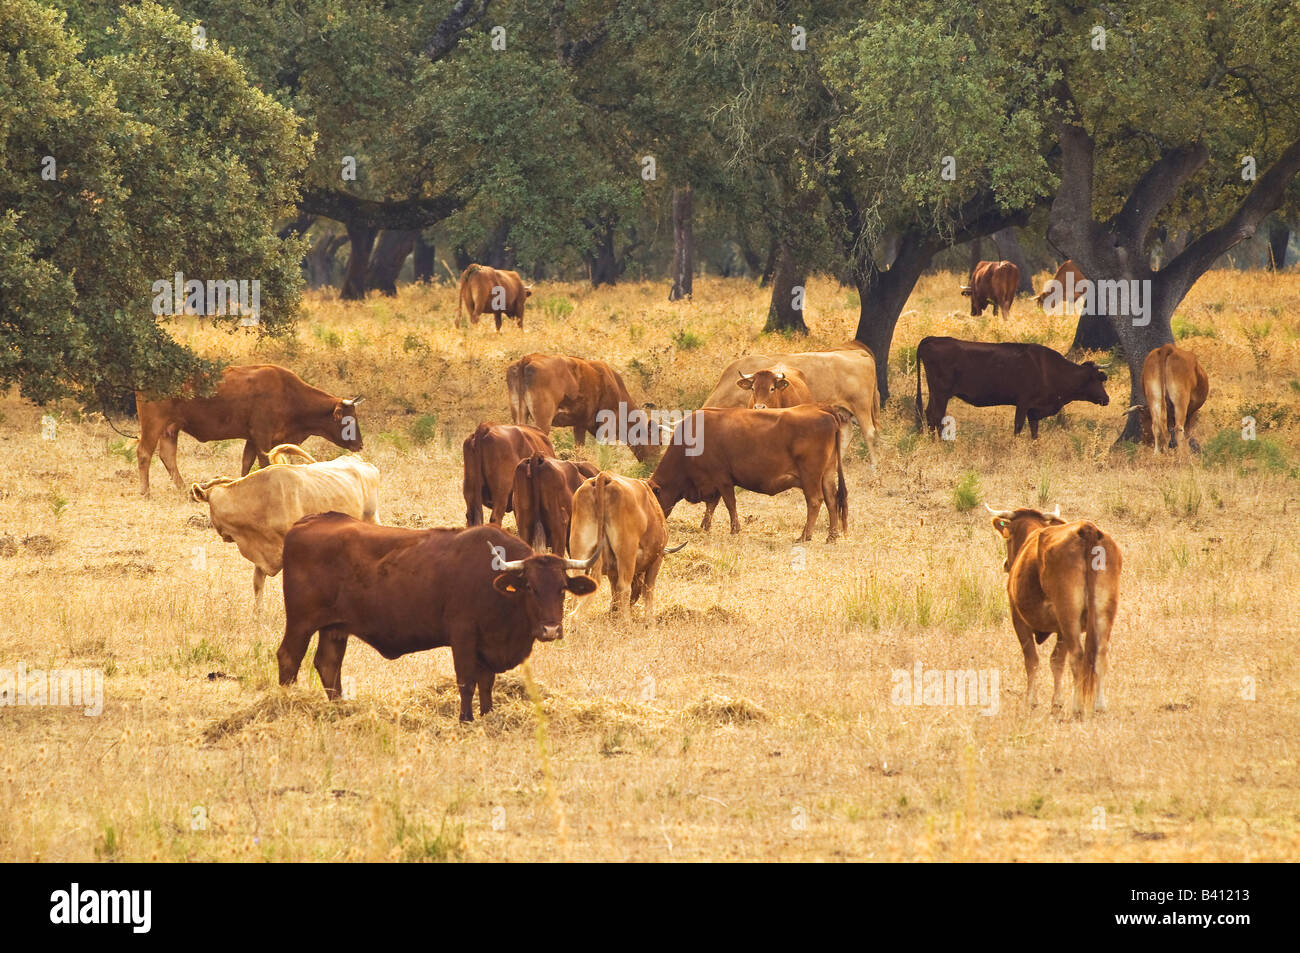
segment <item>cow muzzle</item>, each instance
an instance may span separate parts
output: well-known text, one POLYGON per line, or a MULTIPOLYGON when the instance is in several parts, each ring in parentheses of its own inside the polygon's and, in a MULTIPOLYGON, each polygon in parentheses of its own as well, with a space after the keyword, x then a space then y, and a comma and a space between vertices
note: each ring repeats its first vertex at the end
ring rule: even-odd
POLYGON ((563 631, 562 624, 557 624, 551 625, 543 624, 541 627, 541 632, 537 637, 539 641, 548 642, 555 641, 563 638, 563 631))

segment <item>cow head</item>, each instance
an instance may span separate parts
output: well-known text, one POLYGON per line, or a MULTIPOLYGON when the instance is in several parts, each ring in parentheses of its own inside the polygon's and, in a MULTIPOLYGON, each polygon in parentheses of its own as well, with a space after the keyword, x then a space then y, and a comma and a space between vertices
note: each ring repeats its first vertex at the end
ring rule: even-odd
POLYGON ((1019 508, 1015 510, 994 510, 985 503, 985 508, 993 515, 992 524, 995 531, 1007 541, 1007 557, 1004 563, 1004 571, 1009 571, 1017 553, 1032 533, 1046 526, 1064 524, 1064 520, 1060 518, 1059 503, 1051 514, 1028 508, 1019 508))
POLYGON ((1109 403, 1109 398, 1104 385, 1108 378, 1106 373, 1095 362, 1087 361, 1078 365, 1083 372, 1079 398, 1106 407, 1109 403))
POLYGON ((363 449, 363 443, 358 420, 356 414, 356 408, 363 399, 360 395, 349 400, 340 400, 336 402, 332 416, 338 435, 336 441, 333 436, 327 437, 350 451, 359 451, 363 449))
POLYGON ((525 299, 531 296, 533 292, 533 285, 523 285, 523 295, 525 299))
POLYGON ((563 613, 565 592, 583 595, 596 591, 597 583, 586 575, 568 577, 567 570, 584 570, 590 568, 599 554, 598 548, 588 561, 574 560, 551 555, 536 555, 519 560, 499 562, 501 573, 493 578, 493 587, 503 596, 519 604, 527 618, 530 634, 538 641, 552 641, 563 638, 563 613))
POLYGON ((747 406, 752 409, 766 409, 774 391, 783 390, 791 385, 783 371, 764 369, 748 375, 741 373, 736 385, 752 392, 747 406))

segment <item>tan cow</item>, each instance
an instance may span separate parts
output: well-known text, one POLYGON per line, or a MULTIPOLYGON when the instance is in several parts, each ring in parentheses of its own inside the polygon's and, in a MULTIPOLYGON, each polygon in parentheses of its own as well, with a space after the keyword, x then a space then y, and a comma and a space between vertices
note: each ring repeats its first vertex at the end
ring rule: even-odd
POLYGON ((747 374, 742 371, 736 385, 742 389, 751 391, 748 406, 751 409, 782 408, 814 402, 803 373, 798 370, 779 364, 771 368, 767 368, 747 374))
POLYGON ((1115 541, 1089 520, 1065 523, 1059 516, 1059 505, 1051 515, 1029 508, 999 511, 985 506, 993 516, 993 527, 1006 541, 1010 616, 1022 648, 1027 676, 1027 699, 1031 707, 1036 703, 1034 688, 1038 657, 1037 646, 1055 632, 1058 639, 1051 658, 1054 683, 1052 706, 1062 704, 1062 675, 1067 660, 1071 665, 1075 687, 1070 713, 1105 709, 1103 680, 1107 670, 1110 635, 1117 608, 1121 555, 1115 541))
MULTIPOLYGON (((260 612, 265 578, 280 573, 285 536, 296 521, 307 515, 336 511, 373 523, 378 521, 379 470, 357 456, 344 456, 334 460, 296 465, 276 463, 238 479, 223 477, 190 485, 190 499, 208 504, 212 525, 224 541, 236 543, 241 554, 254 565, 255 614, 260 612)), ((309 455, 294 445, 276 447, 270 453, 281 459, 294 454, 310 459, 309 455)))
POLYGON ((532 285, 525 285, 518 272, 498 269, 472 263, 463 271, 460 282, 456 327, 463 327, 462 311, 467 311, 471 322, 477 324, 480 314, 493 313, 496 329, 500 333, 504 315, 517 319, 518 327, 522 329, 526 299, 532 294, 532 285))
POLYGON ((1171 433, 1180 457, 1186 456, 1188 446, 1199 449, 1191 434, 1191 428, 1199 411, 1207 399, 1209 390, 1208 377, 1193 353, 1172 344, 1167 344, 1150 352, 1144 362, 1141 379, 1146 405, 1142 409, 1142 432, 1144 444, 1153 445, 1156 453, 1161 454, 1170 445, 1171 433))
POLYGON ((1058 267, 1053 278, 1048 281, 1034 299, 1041 307, 1049 296, 1063 305, 1072 305, 1086 295, 1085 275, 1072 260, 1068 259, 1058 267))
POLYGON ((666 550, 667 528, 664 513, 646 481, 602 472, 584 482, 574 494, 569 539, 570 558, 581 561, 596 557, 590 574, 598 579, 602 572, 611 580, 612 612, 627 611, 644 594, 645 618, 652 619, 655 582, 665 553, 679 551, 686 544, 666 550))
MULTIPOLYGON (((877 461, 875 445, 880 422, 880 400, 876 377, 877 369, 872 353, 866 348, 855 342, 841 349, 821 352, 808 352, 780 355, 750 355, 732 362, 722 373, 718 383, 704 402, 704 408, 747 407, 751 394, 735 385, 738 377, 780 364, 788 370, 797 370, 803 375, 813 401, 842 407, 856 420, 864 435, 873 467, 877 461)), ((852 434, 850 422, 841 426, 841 442, 846 449, 852 434)))
POLYGON ((481 423, 463 443, 463 493, 466 504, 466 526, 477 526, 483 523, 483 506, 491 509, 489 522, 501 526, 505 513, 513 511, 514 472, 519 462, 537 452, 554 458, 555 450, 546 433, 533 427, 481 423))
POLYGON ((992 302, 995 317, 1000 313, 1005 318, 1009 317, 1019 285, 1019 269, 1012 261, 980 261, 973 270, 970 284, 961 286, 961 295, 971 298, 971 316, 979 316, 988 305, 992 302))

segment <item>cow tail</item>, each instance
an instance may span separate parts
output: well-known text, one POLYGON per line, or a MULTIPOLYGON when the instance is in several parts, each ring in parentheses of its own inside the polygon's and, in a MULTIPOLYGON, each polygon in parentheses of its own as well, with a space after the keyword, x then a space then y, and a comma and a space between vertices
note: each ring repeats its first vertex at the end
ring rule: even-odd
MULTIPOLYGON (((529 500, 533 515, 530 544, 535 552, 543 552, 539 545, 546 546, 546 531, 542 518, 542 496, 538 471, 543 457, 539 451, 528 458, 527 465, 529 500)), ((567 552, 567 539, 550 542, 553 551, 557 549, 562 553, 567 552)), ((518 506, 514 509, 518 515, 518 506)))
POLYGON ((848 530, 847 519, 847 491, 842 463, 842 432, 838 425, 835 429, 835 449, 838 481, 836 495, 836 502, 839 512, 841 527, 841 532, 847 535, 848 530))
POLYGON ((1080 527, 1078 533, 1084 545, 1084 556, 1085 600, 1086 604, 1085 621, 1084 669, 1080 685, 1080 691, 1084 711, 1090 711, 1093 706, 1097 687, 1096 664, 1100 641, 1096 605, 1096 578, 1098 573, 1092 566, 1093 552, 1102 534, 1096 526, 1089 523, 1080 527))
POLYGON ((463 444, 464 470, 463 494, 467 505, 466 518, 467 526, 477 526, 483 523, 482 509, 484 502, 482 498, 482 489, 484 480, 481 453, 479 446, 480 440, 487 430, 487 425, 481 423, 476 430, 463 444))
POLYGON ((596 547, 597 557, 595 563, 587 573, 598 580, 603 568, 606 539, 606 502, 605 497, 611 480, 607 472, 598 473, 594 486, 595 492, 595 516, 598 529, 597 534, 596 547))
POLYGON ((917 374, 915 404, 915 429, 918 434, 922 432, 922 394, 921 381, 922 361, 918 346, 916 357, 916 368, 917 374))

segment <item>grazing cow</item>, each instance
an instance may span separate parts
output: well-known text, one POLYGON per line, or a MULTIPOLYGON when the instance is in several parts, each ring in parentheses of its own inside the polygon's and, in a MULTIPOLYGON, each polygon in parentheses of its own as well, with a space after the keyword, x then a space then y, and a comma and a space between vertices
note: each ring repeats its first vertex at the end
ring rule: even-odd
POLYGON ((1067 259, 1058 268, 1054 276, 1035 297, 1035 301, 1041 306, 1048 297, 1052 296, 1067 304, 1071 304, 1086 296, 1085 275, 1072 260, 1067 259), (1067 302, 1066 297, 1072 287, 1073 293, 1067 302))
POLYGON ((592 463, 565 461, 547 457, 540 451, 520 461, 515 468, 511 502, 514 509, 518 535, 538 553, 546 549, 557 555, 566 555, 574 494, 583 481, 598 474, 600 469, 592 463))
MULTIPOLYGON (((597 414, 613 414, 615 421, 637 410, 620 374, 604 361, 532 353, 511 364, 507 370, 507 385, 514 423, 521 425, 531 422, 545 433, 553 427, 572 426, 576 445, 584 447, 587 433, 598 433, 601 421, 597 414)), ((639 461, 656 457, 659 449, 657 430, 644 441, 634 440, 628 446, 639 461)))
POLYGON ((602 472, 582 483, 573 497, 573 515, 569 538, 569 552, 575 559, 594 558, 593 576, 598 578, 603 571, 611 583, 611 612, 630 612, 630 607, 644 593, 645 618, 652 619, 655 582, 665 554, 679 551, 685 544, 666 550, 667 529, 665 514, 647 481, 602 472))
POLYGON ((926 337, 917 346, 916 430, 921 433, 921 375, 923 367, 930 393, 924 416, 931 432, 937 431, 946 415, 948 401, 954 397, 979 407, 1011 405, 1015 407, 1014 433, 1019 436, 1027 418, 1032 438, 1038 437, 1038 420, 1056 415, 1069 402, 1082 399, 1105 407, 1110 402, 1104 386, 1107 376, 1092 360, 1077 365, 1046 346, 1026 343, 992 343, 965 341, 947 337, 926 337))
POLYGON ((1012 511, 991 510, 994 530, 1006 540, 1008 587, 1011 619, 1023 651, 1027 678, 1027 699, 1031 707, 1036 704, 1034 687, 1038 658, 1037 646, 1055 632, 1058 640, 1051 658, 1054 683, 1052 706, 1062 704, 1062 673, 1067 660, 1071 663, 1075 688, 1070 713, 1105 708, 1103 680, 1107 670, 1110 635, 1117 608, 1121 555, 1115 541, 1089 520, 1066 523, 1059 516, 1059 505, 1051 515, 1023 507, 1012 511))
POLYGON ((587 564, 550 555, 533 555, 525 543, 497 527, 416 530, 372 525, 335 512, 303 518, 288 532, 284 548, 285 635, 277 651, 280 685, 293 684, 313 633, 321 633, 314 662, 329 700, 341 695, 341 667, 349 634, 367 643, 388 659, 432 648, 450 646, 460 697, 460 721, 471 722, 474 691, 478 687, 481 715, 491 712, 494 677, 526 661, 535 642, 562 639, 564 593, 584 595, 594 591, 597 583, 586 575, 567 577, 567 570, 587 568, 587 564))
POLYGON ((481 314, 490 312, 494 315, 496 330, 500 332, 504 315, 517 319, 518 327, 522 329, 526 299, 532 294, 532 285, 525 285, 518 272, 498 269, 472 263, 463 272, 460 281, 457 321, 457 327, 463 327, 462 311, 467 311, 471 322, 476 324, 481 314))
MULTIPOLYGON (((813 401, 843 407, 857 422, 866 441, 872 464, 876 463, 876 437, 880 422, 880 399, 877 384, 875 360, 870 350, 855 341, 838 350, 777 355, 750 355, 732 362, 722 373, 718 383, 705 401, 704 408, 747 407, 750 401, 750 394, 736 385, 738 377, 780 364, 789 373, 793 369, 802 373, 813 401)), ((848 446, 851 436, 851 421, 842 426, 842 445, 848 446)))
POLYGON ((378 521, 379 470, 356 456, 344 456, 331 461, 316 462, 297 446, 285 445, 272 449, 268 455, 277 461, 298 455, 310 461, 303 466, 276 463, 239 479, 221 477, 190 486, 190 499, 208 504, 211 524, 224 541, 236 543, 241 554, 254 565, 253 587, 255 599, 254 614, 260 613, 265 578, 280 573, 285 535, 298 519, 311 514, 338 511, 372 523, 378 521))
POLYGON ((1001 312, 1003 317, 1009 317, 1019 284, 1019 269, 1012 261, 980 261, 973 270, 970 284, 961 287, 961 294, 971 298, 971 316, 979 316, 988 304, 992 303, 995 317, 1001 312))
POLYGON ((1208 396, 1209 388, 1208 377, 1193 353, 1171 343, 1150 351, 1144 362, 1141 380, 1146 403, 1141 409, 1143 443, 1153 446, 1158 455, 1170 446, 1171 434, 1180 456, 1185 455, 1188 446, 1199 451, 1199 446, 1191 435, 1191 427, 1208 396), (1164 412, 1153 412, 1153 408, 1163 408, 1164 412))
POLYGON ((142 495, 149 494, 149 470, 155 447, 176 487, 184 486, 176 461, 178 433, 184 432, 201 441, 245 439, 241 475, 247 475, 255 458, 265 467, 269 462, 265 452, 279 444, 302 444, 309 436, 320 436, 348 450, 359 451, 363 445, 355 410, 362 398, 340 399, 309 385, 287 369, 274 365, 246 365, 227 367, 213 397, 190 397, 150 400, 140 391, 136 396, 141 435, 136 451, 142 495))
POLYGON ((477 526, 483 523, 482 507, 489 507, 491 511, 489 522, 501 526, 504 513, 513 511, 512 498, 515 468, 520 461, 538 451, 550 457, 555 455, 554 447, 545 433, 533 427, 481 424, 462 444, 464 469, 463 492, 467 507, 466 516, 467 526, 477 526))
POLYGON ((798 486, 803 491, 807 506, 807 519, 799 541, 811 540, 811 532, 824 499, 830 524, 828 541, 836 540, 842 528, 847 533, 847 497, 841 461, 841 426, 845 419, 827 404, 812 404, 783 409, 752 410, 733 408, 706 408, 693 413, 695 432, 702 435, 697 456, 687 454, 682 442, 675 437, 648 481, 666 517, 682 498, 691 503, 705 502, 707 507, 701 528, 708 530, 719 498, 724 501, 730 517, 732 535, 740 532, 733 490, 736 486, 770 496, 798 486))
POLYGON ((741 372, 736 386, 751 392, 747 406, 751 409, 782 408, 814 402, 812 396, 802 372, 779 364, 771 368, 767 368, 748 374, 741 372))

